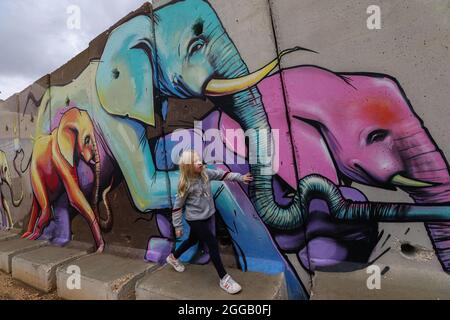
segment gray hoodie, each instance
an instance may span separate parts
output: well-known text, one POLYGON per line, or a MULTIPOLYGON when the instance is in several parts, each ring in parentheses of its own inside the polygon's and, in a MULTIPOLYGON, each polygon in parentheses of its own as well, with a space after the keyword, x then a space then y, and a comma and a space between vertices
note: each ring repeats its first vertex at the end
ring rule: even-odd
POLYGON ((208 177, 208 181, 206 184, 200 176, 192 180, 191 180, 184 197, 181 197, 177 194, 174 206, 172 212, 172 222, 176 230, 177 229, 182 229, 182 212, 184 207, 186 220, 190 221, 201 220, 206 220, 214 214, 215 210, 214 201, 211 192, 211 188, 210 181, 214 180, 219 181, 235 181, 244 182, 243 177, 240 173, 228 172, 221 170, 205 169, 205 172, 208 177))

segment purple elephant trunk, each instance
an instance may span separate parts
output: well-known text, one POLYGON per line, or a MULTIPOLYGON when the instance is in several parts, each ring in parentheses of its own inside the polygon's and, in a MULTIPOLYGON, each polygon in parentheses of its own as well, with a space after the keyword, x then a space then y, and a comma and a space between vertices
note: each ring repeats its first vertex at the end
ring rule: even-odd
POLYGON ((406 172, 406 176, 415 179, 436 184, 434 186, 422 188, 405 188, 405 191, 408 192, 415 202, 420 203, 443 203, 450 202, 450 176, 448 166, 441 152, 436 145, 431 139, 428 133, 422 128, 418 128, 418 130, 407 137, 401 138, 396 140, 396 147, 405 163, 406 172))
MULTIPOLYGON (((450 179, 449 168, 441 150, 439 150, 426 129, 419 127, 415 132, 411 133, 406 137, 396 140, 397 148, 400 152, 401 157, 405 162, 405 166, 407 169, 406 176, 419 180, 435 183, 433 186, 421 188, 404 188, 416 203, 450 203, 450 179)), ((425 223, 428 232, 433 244, 436 253, 445 271, 450 272, 450 222, 448 223, 425 223)))

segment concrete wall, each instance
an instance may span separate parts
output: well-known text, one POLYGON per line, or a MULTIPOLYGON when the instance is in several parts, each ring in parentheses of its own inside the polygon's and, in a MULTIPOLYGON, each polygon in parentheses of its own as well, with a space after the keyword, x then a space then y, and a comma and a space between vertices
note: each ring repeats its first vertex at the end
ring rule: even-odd
MULTIPOLYGON (((280 130, 280 140, 276 142, 279 169, 274 177, 274 189, 268 191, 280 204, 288 204, 292 199, 299 179, 312 174, 327 178, 347 197, 360 201, 448 203, 450 181, 446 159, 449 154, 446 104, 448 100, 449 67, 450 2, 441 0, 420 1, 281 1, 251 0, 247 1, 211 0, 210 3, 250 72, 258 70, 285 49, 301 46, 318 52, 298 51, 283 56, 277 69, 257 85, 270 128, 280 130), (381 8, 381 30, 369 30, 366 25, 368 7, 374 4, 381 8), (398 173, 432 184, 398 188, 390 179, 398 173), (407 140, 410 135, 419 135, 421 139, 407 140)), ((149 150, 142 151, 142 144, 117 147, 125 132, 120 125, 106 134, 104 127, 125 116, 115 107, 105 106, 105 101, 124 101, 140 83, 149 91, 152 82, 137 75, 150 70, 144 62, 127 67, 139 74, 120 72, 117 78, 129 77, 135 86, 125 82, 115 88, 98 79, 98 68, 105 64, 109 53, 124 43, 123 38, 114 39, 112 31, 125 26, 137 16, 158 17, 149 26, 157 31, 144 34, 159 56, 162 72, 180 72, 172 53, 178 49, 171 42, 192 26, 183 25, 183 17, 198 11, 206 10, 199 1, 187 1, 188 12, 177 12, 180 22, 166 23, 164 19, 173 14, 167 1, 155 1, 155 14, 148 4, 130 14, 92 41, 87 49, 59 69, 45 76, 1 105, 0 149, 5 151, 17 199, 23 184, 24 198, 18 208, 13 207, 7 187, 2 185, 2 193, 9 204, 15 225, 26 230, 32 201, 31 169, 25 168, 30 155, 44 152, 45 143, 36 148, 36 139, 59 127, 61 114, 71 108, 86 110, 95 129, 102 170, 98 193, 108 188, 112 176, 115 180, 108 197, 113 217, 112 231, 102 233, 106 243, 147 249, 146 259, 160 262, 173 244, 170 216, 178 179, 177 167, 169 160, 173 145, 168 142, 174 129, 193 129, 195 120, 202 120, 202 128, 240 128, 244 121, 231 112, 228 98, 208 99, 202 94, 192 97, 157 90, 155 83, 155 99, 135 100, 129 107, 153 105, 154 123, 144 126, 149 150), (163 175, 144 180, 152 165, 147 158, 141 162, 129 155, 135 152, 150 154, 156 167, 163 175), (13 169, 13 159, 23 159, 24 174, 13 169), (123 169, 138 171, 137 177, 123 176, 123 169), (137 200, 142 188, 150 190, 141 202, 137 200), (167 116, 162 101, 168 98, 167 116), (124 169, 128 158, 133 168, 124 169)), ((301 225, 286 226, 287 232, 258 216, 265 216, 246 185, 228 182, 214 184, 220 237, 229 237, 239 266, 245 270, 273 273, 286 271, 291 298, 305 298, 311 290, 314 274, 357 274, 375 260, 386 265, 418 263, 414 268, 427 268, 434 273, 444 275, 450 268, 449 226, 424 224, 426 216, 413 223, 392 214, 391 224, 381 221, 337 221, 330 217, 327 205, 315 199, 310 208, 311 216, 301 225), (414 253, 425 252, 430 259, 420 260, 414 253), (408 256, 405 244, 413 245, 413 254, 408 256)), ((88 224, 64 199, 67 188, 53 185, 55 197, 50 196, 54 214, 50 224, 34 235, 65 243, 72 239, 93 241, 88 224)), ((81 162, 77 167, 80 185, 88 200, 94 186, 94 170, 81 162)), ((227 163, 217 168, 247 173, 253 166, 227 163)), ((204 263, 209 257, 201 254, 193 258, 196 263, 204 263)), ((195 252, 191 250, 183 259, 190 260, 195 252)), ((106 209, 100 204, 101 217, 105 217, 106 209)), ((197 69, 199 79, 206 71, 197 69)), ((143 32, 135 27, 130 34, 143 32)), ((141 61, 142 56, 134 56, 133 61, 141 61)), ((218 57, 214 61, 226 61, 226 57, 218 57)), ((445 213, 439 213, 439 219, 446 219, 445 213)))

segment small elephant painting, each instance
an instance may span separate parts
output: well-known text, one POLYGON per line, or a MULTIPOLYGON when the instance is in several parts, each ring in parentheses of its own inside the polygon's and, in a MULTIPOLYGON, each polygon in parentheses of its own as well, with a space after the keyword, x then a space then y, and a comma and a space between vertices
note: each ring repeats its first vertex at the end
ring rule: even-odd
POLYGON ((16 201, 13 191, 11 173, 9 165, 8 167, 7 157, 6 153, 0 149, 0 230, 8 230, 13 228, 14 222, 11 210, 8 204, 8 201, 5 196, 3 187, 6 186, 11 196, 11 200, 14 207, 19 207, 21 204, 24 196, 23 189, 22 189, 20 197, 16 201))
MULTIPOLYGON (((77 238, 81 229, 86 230, 98 253, 108 248, 109 243, 146 249, 145 260, 163 263, 171 249, 179 245, 172 228, 170 214, 175 199, 179 177, 178 167, 171 156, 180 146, 176 129, 182 129, 195 141, 203 130, 216 129, 221 153, 233 155, 217 161, 208 151, 209 142, 201 137, 199 144, 184 141, 183 148, 198 148, 208 165, 225 170, 253 174, 254 180, 248 186, 237 182, 215 181, 211 184, 217 213, 210 228, 228 240, 228 247, 236 259, 236 266, 242 270, 285 275, 289 298, 309 299, 308 287, 302 277, 318 271, 335 272, 363 269, 372 263, 373 251, 381 239, 381 223, 423 223, 435 254, 445 272, 450 273, 450 174, 446 156, 433 139, 398 80, 386 74, 334 72, 321 66, 292 64, 275 70, 286 56, 307 59, 309 50, 299 46, 284 48, 254 68, 250 68, 212 5, 204 0, 172 1, 155 9, 146 3, 92 42, 89 48, 68 65, 42 79, 22 93, 9 99, 0 114, 19 105, 19 116, 22 120, 18 147, 0 151, 0 229, 22 228, 22 238, 45 239, 62 246, 77 238), (386 190, 407 192, 411 202, 373 201, 356 184, 386 190), (21 183, 22 193, 18 200, 12 187, 21 183), (28 214, 15 217, 9 204, 28 214), (226 132, 233 129, 239 133, 231 139, 226 132), (16 170, 16 178, 12 179, 9 162, 16 170), (274 146, 275 154, 270 153, 268 141, 274 146), (272 135, 275 128, 280 136, 272 135)), ((211 259, 200 243, 181 257, 183 261, 205 265, 211 259)), ((17 142, 17 137, 3 139, 17 142)))
POLYGON ((93 124, 87 112, 76 108, 71 108, 62 115, 59 121, 58 128, 53 130, 51 134, 38 137, 34 143, 30 172, 33 195, 33 199, 30 217, 27 230, 21 237, 33 240, 40 237, 44 228, 48 224, 50 219, 53 215, 52 206, 56 199, 60 197, 63 192, 67 195, 70 205, 74 208, 84 217, 92 231, 97 247, 98 252, 104 251, 104 243, 100 229, 100 222, 102 222, 105 229, 110 227, 112 221, 111 214, 107 205, 108 217, 106 221, 99 219, 98 207, 100 166, 99 154, 93 124), (91 203, 87 200, 80 187, 76 165, 81 160, 91 166, 94 176, 94 185, 92 189, 91 203))

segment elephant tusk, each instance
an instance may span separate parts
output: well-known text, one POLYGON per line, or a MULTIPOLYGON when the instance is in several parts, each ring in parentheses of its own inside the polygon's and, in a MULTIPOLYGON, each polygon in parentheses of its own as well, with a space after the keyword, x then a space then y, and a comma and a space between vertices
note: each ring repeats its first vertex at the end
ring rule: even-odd
POLYGON ((230 95, 247 89, 258 84, 262 80, 278 65, 280 60, 284 55, 300 50, 315 52, 315 51, 299 47, 295 47, 282 51, 275 59, 265 66, 257 71, 242 77, 231 79, 213 79, 209 81, 206 87, 205 91, 205 95, 210 96, 219 96, 230 95))
POLYGON ((425 187, 430 187, 434 185, 431 183, 426 182, 409 178, 403 176, 399 174, 396 175, 391 178, 390 182, 394 185, 404 187, 414 187, 418 188, 425 187))

